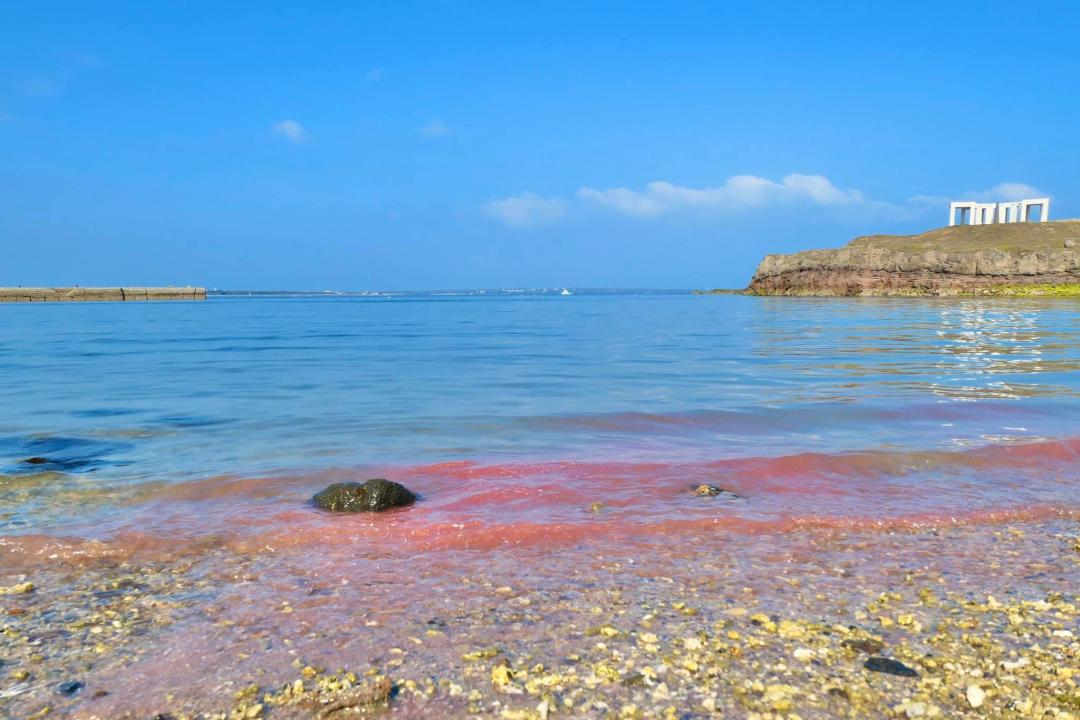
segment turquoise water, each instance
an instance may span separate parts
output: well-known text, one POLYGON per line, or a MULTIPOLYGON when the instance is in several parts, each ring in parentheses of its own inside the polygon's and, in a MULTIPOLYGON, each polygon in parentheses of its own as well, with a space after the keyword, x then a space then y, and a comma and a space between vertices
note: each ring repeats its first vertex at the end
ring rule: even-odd
MULTIPOLYGON (((1070 301, 1015 299, 801 299, 654 293, 490 293, 481 294, 408 293, 391 296, 214 297, 198 303, 8 305, 0 308, 0 471, 15 475, 56 469, 63 475, 48 488, 97 492, 85 535, 107 532, 111 491, 215 478, 283 477, 276 510, 300 501, 330 473, 415 476, 432 497, 455 502, 453 472, 423 469, 460 461, 481 467, 514 487, 532 486, 564 463, 561 482, 586 486, 614 464, 632 464, 620 474, 635 486, 717 478, 760 500, 750 518, 773 518, 799 511, 867 516, 999 507, 1011 497, 1027 502, 1061 500, 1060 493, 1017 470, 998 478, 979 452, 1041 442, 1067 443, 1065 455, 1037 472, 1076 475, 1071 443, 1080 417, 1080 305, 1070 301), (783 476, 785 486, 804 487, 869 478, 843 505, 823 503, 820 493, 787 505, 766 480, 783 476), (909 490, 904 505, 878 507, 875 494, 898 483, 909 490), (784 463, 753 473, 739 469, 771 458, 784 463), (851 464, 850 453, 877 453, 875 462, 851 464)), ((41 488, 26 505, 10 510, 0 522, 15 533, 72 531, 71 523, 48 511, 51 489, 41 488)), ((176 523, 195 535, 204 528, 197 513, 176 523)), ((543 523, 566 519, 551 513, 528 518, 543 523)), ((678 518, 685 510, 676 503, 662 512, 678 518)), ((438 522, 454 523, 449 511, 438 522)))

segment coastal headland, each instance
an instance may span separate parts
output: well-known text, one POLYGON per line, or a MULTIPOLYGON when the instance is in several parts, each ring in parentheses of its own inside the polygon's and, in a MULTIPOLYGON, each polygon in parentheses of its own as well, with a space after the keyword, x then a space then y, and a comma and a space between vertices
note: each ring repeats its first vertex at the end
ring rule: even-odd
POLYGON ((175 300, 206 300, 206 289, 199 287, 76 287, 0 287, 0 302, 68 302, 91 301, 152 301, 175 300))
POLYGON ((755 295, 804 296, 1080 296, 1080 219, 1055 222, 952 226, 910 236, 875 235, 860 237, 840 248, 768 255, 761 261, 745 293, 755 295))

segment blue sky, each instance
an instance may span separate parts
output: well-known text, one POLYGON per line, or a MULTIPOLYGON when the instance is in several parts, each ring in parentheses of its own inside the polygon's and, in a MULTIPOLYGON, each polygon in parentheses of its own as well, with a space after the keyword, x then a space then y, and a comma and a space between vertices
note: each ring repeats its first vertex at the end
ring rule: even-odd
POLYGON ((948 197, 1003 198, 1037 192, 1053 197, 1052 218, 1080 217, 1080 52, 1076 48, 1080 3, 1049 2, 1021 11, 1013 3, 477 3, 459 2, 333 3, 4 3, 0 22, 0 285, 197 284, 221 288, 376 289, 567 286, 640 287, 743 286, 763 253, 840 245, 858 234, 917 231, 944 224, 948 197))

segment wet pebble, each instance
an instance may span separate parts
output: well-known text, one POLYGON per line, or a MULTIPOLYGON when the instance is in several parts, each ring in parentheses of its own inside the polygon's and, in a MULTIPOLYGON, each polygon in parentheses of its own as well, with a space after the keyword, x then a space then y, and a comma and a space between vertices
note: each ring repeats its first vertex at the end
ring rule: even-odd
POLYGON ((79 694, 84 687, 84 683, 82 681, 74 680, 61 682, 56 688, 56 692, 61 695, 71 697, 79 694))
POLYGON ((883 643, 877 640, 868 638, 858 639, 850 638, 842 641, 842 646, 852 649, 852 650, 870 655, 874 655, 880 652, 883 648, 883 643))
POLYGON ((899 661, 889 658, 878 656, 868 658, 863 667, 870 671, 904 677, 918 677, 918 672, 899 661))
POLYGON ((722 496, 731 499, 740 499, 740 496, 728 490, 707 483, 703 483, 695 486, 691 486, 691 492, 695 495, 702 497, 717 497, 722 496))

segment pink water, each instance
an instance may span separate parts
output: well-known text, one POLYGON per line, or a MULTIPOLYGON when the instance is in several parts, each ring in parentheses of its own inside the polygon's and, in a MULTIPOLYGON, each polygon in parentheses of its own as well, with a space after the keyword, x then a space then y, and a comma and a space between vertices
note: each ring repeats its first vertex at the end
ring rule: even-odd
POLYGON ((0 553, 6 567, 16 569, 98 558, 155 560, 184 557, 218 547, 253 554, 291 548, 346 546, 403 554, 461 550, 488 551, 512 547, 574 548, 588 541, 617 541, 720 530, 763 533, 811 527, 861 529, 929 526, 1070 515, 1080 510, 1080 438, 942 452, 889 451, 740 458, 695 463, 563 462, 484 464, 460 461, 430 465, 365 467, 248 478, 229 476, 138 487, 117 507, 70 518, 64 534, 32 533, 0 537, 0 553), (376 477, 389 477, 413 489, 422 498, 415 506, 380 514, 331 514, 313 509, 306 500, 327 483, 376 477), (690 488, 707 482, 739 496, 698 497, 690 488))

